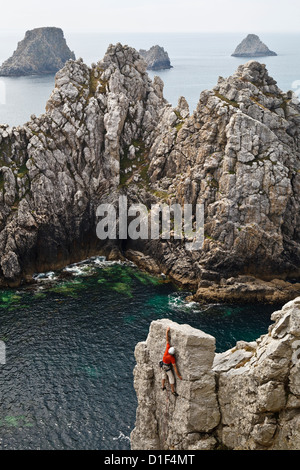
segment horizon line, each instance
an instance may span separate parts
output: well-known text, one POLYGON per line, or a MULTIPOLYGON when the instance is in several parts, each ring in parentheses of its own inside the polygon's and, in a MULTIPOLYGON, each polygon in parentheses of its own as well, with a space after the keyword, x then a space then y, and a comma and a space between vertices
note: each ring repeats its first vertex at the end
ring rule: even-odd
POLYGON ((207 31, 202 31, 198 30, 192 31, 153 31, 118 31, 114 30, 108 31, 91 30, 75 29, 64 28, 60 25, 54 26, 56 25, 48 26, 35 26, 31 28, 26 27, 22 29, 23 28, 13 28, 7 29, 5 28, 1 28, 0 34, 13 33, 17 33, 34 29, 48 27, 56 27, 61 29, 65 32, 69 33, 88 34, 167 34, 231 34, 284 34, 300 34, 300 30, 298 31, 293 31, 289 30, 285 31, 257 31, 246 32, 245 30, 241 31, 217 31, 213 30, 207 31))

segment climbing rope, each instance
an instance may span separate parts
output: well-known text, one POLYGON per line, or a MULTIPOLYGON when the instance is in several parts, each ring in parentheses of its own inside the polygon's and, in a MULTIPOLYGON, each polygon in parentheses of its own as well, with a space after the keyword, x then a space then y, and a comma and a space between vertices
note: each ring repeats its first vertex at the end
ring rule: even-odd
POLYGON ((162 430, 163 442, 166 443, 168 434, 168 430, 169 414, 169 389, 167 385, 165 390, 166 394, 166 404, 164 413, 162 421, 162 430))

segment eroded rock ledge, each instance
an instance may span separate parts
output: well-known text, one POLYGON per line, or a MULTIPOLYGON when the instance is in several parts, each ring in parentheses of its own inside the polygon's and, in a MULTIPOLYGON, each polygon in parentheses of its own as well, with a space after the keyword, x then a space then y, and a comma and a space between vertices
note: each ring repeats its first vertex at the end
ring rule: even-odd
POLYGON ((134 384, 138 400, 136 426, 131 435, 132 449, 137 450, 210 450, 220 448, 239 450, 295 450, 300 448, 300 296, 284 306, 282 310, 274 312, 271 317, 274 322, 267 333, 251 343, 239 341, 234 348, 223 353, 215 354, 215 338, 187 325, 180 325, 166 319, 152 322, 147 340, 137 345, 135 352, 137 364, 134 371, 134 384), (176 385, 179 397, 175 398, 169 391, 161 391, 161 374, 158 364, 165 349, 165 331, 167 326, 171 326, 171 340, 177 351, 177 364, 184 381, 177 381, 176 385))

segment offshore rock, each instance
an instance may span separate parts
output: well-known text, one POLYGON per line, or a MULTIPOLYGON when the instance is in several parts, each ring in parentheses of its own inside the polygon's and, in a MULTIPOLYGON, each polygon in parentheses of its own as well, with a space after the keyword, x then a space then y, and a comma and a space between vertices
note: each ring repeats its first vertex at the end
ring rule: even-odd
POLYGON ((214 90, 202 92, 195 112, 191 116, 186 101, 182 96, 174 109, 163 97, 163 81, 158 76, 151 81, 146 72, 147 65, 135 49, 119 44, 109 47, 104 59, 88 68, 81 60, 70 61, 57 73, 55 88, 47 104, 45 115, 33 117, 25 126, 14 128, 0 125, 0 279, 4 285, 16 285, 31 278, 33 273, 57 268, 96 253, 114 258, 119 253, 154 273, 163 273, 178 284, 194 292, 197 300, 207 299, 244 301, 249 291, 249 299, 285 302, 299 296, 300 260, 300 149, 299 140, 300 108, 298 99, 290 92, 284 94, 262 64, 252 61, 240 66, 234 75, 226 79, 220 77, 214 90), (142 203, 149 209, 157 203, 204 205, 205 238, 203 250, 188 251, 184 240, 175 240, 171 230, 170 239, 126 240, 99 240, 96 235, 97 208, 100 203, 117 204, 120 195, 126 195, 130 204, 142 203))
POLYGON ((159 70, 168 69, 172 68, 170 60, 168 54, 164 49, 164 48, 158 45, 156 45, 151 47, 149 51, 143 50, 142 49, 139 51, 140 55, 146 60, 148 70, 159 70))
POLYGON ((147 340, 137 345, 135 350, 136 364, 134 372, 134 384, 138 400, 138 405, 135 428, 131 435, 131 446, 133 450, 209 450, 226 448, 232 450, 297 450, 300 446, 299 424, 300 420, 300 296, 284 306, 281 310, 274 312, 271 318, 274 323, 269 328, 268 333, 252 342, 238 341, 232 349, 222 353, 215 354, 215 338, 187 325, 181 325, 165 319, 152 322, 147 340), (166 391, 161 391, 161 376, 158 364, 165 349, 165 332, 170 325, 171 343, 175 346, 178 367, 183 380, 177 382, 176 386, 179 396, 175 398, 170 392, 169 383, 166 391))
POLYGON ((249 34, 237 47, 235 51, 232 55, 234 57, 243 57, 254 58, 270 56, 278 56, 275 52, 270 50, 260 39, 257 35, 253 34, 249 34))
POLYGON ((62 68, 69 59, 75 60, 75 55, 69 48, 66 43, 63 32, 60 28, 50 27, 44 27, 31 30, 26 32, 25 37, 18 45, 17 49, 10 58, 5 61, 0 68, 0 76, 18 76, 40 74, 55 73, 62 68))
MULTIPOLYGON (((299 279, 300 269, 299 207, 300 199, 300 156, 299 135, 300 113, 299 100, 291 92, 283 93, 268 73, 265 66, 253 60, 240 66, 234 75, 226 79, 220 77, 217 86, 211 91, 202 91, 199 103, 193 115, 181 120, 181 124, 174 126, 174 130, 161 131, 150 151, 149 177, 152 184, 163 189, 171 201, 188 202, 194 205, 203 203, 205 210, 205 238, 203 250, 184 255, 185 263, 192 266, 199 283, 198 298, 208 292, 210 296, 213 290, 232 291, 232 283, 239 283, 238 276, 250 276, 263 281, 299 279), (227 285, 225 281, 234 277, 238 282, 232 281, 227 285)), ((293 299, 299 292, 299 284, 289 291, 281 286, 286 293, 285 301, 293 299)), ((235 289, 235 300, 243 301, 246 289, 235 289)), ((181 252, 179 246, 176 262, 180 264, 181 252)), ((161 255, 157 249, 156 256, 161 255)), ((192 273, 192 268, 186 270, 192 273)))

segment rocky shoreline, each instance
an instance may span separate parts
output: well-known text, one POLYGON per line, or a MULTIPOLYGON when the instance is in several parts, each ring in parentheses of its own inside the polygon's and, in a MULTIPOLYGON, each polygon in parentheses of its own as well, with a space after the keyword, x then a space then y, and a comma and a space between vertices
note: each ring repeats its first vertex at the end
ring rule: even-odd
POLYGON ((196 301, 241 301, 245 300, 266 302, 285 301, 299 295, 300 263, 300 189, 299 102, 293 92, 283 93, 261 63, 252 61, 240 66, 234 75, 226 79, 221 77, 213 90, 202 92, 196 111, 191 116, 186 101, 182 96, 174 109, 163 97, 163 81, 157 76, 152 82, 146 72, 146 63, 134 49, 118 44, 110 46, 103 60, 89 67, 80 60, 71 60, 57 73, 55 87, 42 116, 34 116, 23 126, 11 128, 5 125, 0 126, 0 277, 2 286, 16 286, 31 280, 32 274, 64 266, 96 254, 112 257, 126 257, 144 269, 164 274, 179 285, 194 292, 196 301), (101 241, 96 237, 97 207, 102 203, 117 204, 120 195, 126 195, 129 203, 141 203, 149 207, 155 203, 205 205, 205 238, 203 250, 188 252, 182 240, 151 240, 101 241))

